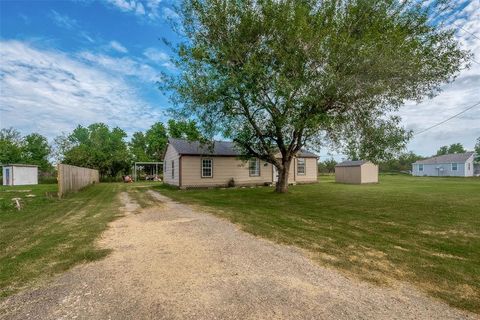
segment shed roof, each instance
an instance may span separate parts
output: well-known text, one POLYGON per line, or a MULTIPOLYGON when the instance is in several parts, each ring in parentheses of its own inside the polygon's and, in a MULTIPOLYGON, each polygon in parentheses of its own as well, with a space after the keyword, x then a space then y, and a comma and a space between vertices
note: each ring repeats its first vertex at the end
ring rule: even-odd
POLYGON ((8 166, 19 167, 38 167, 37 165, 25 164, 0 164, 0 166, 4 167, 8 166))
POLYGON ((475 153, 473 152, 465 152, 467 153, 445 154, 447 155, 435 156, 427 159, 421 160, 416 161, 414 164, 432 164, 453 163, 464 163, 475 153))
POLYGON ((336 165, 336 167, 353 167, 360 166, 368 162, 369 161, 363 160, 356 160, 354 161, 344 161, 336 165))
MULTIPOLYGON (((240 152, 235 147, 235 143, 228 141, 214 141, 213 145, 209 144, 203 144, 198 141, 190 141, 182 139, 169 138, 169 144, 171 144, 180 155, 197 155, 220 156, 240 156, 240 152)), ((297 157, 313 158, 317 158, 318 156, 311 152, 305 150, 301 150, 297 155, 297 157)))

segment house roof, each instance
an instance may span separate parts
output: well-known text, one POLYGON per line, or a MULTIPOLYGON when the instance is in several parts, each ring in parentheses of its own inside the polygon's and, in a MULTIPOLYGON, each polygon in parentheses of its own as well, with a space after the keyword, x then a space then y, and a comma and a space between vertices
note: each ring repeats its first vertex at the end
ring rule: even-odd
POLYGON ((336 165, 336 167, 353 167, 360 166, 368 162, 369 161, 363 160, 357 160, 355 161, 344 161, 336 165))
POLYGON ((38 167, 37 165, 25 164, 0 164, 1 167, 11 166, 16 167, 38 167))
MULTIPOLYGON (((220 156, 231 156, 233 157, 240 156, 240 152, 236 148, 234 143, 229 141, 214 141, 213 145, 209 144, 203 144, 198 141, 190 141, 182 139, 169 138, 168 142, 171 144, 180 155, 197 155, 220 156)), ((297 157, 314 158, 319 158, 316 154, 305 150, 301 150, 297 155, 297 157)))
POLYGON ((432 164, 453 163, 464 163, 475 153, 473 152, 465 152, 467 153, 448 154, 439 156, 435 156, 427 159, 421 160, 416 161, 414 164, 432 164))

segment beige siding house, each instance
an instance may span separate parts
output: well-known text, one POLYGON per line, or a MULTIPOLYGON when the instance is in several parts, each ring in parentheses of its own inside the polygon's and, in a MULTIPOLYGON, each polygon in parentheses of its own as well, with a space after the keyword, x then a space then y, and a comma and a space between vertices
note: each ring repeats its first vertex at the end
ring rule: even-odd
MULTIPOLYGON (((213 146, 203 145, 196 141, 192 142, 180 139, 174 139, 170 138, 166 150, 164 158, 164 182, 181 188, 212 187, 227 186, 232 179, 236 186, 255 185, 261 185, 275 183, 277 179, 277 175, 275 167, 269 163, 256 159, 246 161, 238 159, 239 155, 232 142, 220 141, 214 142, 213 146)), ((290 168, 289 177, 289 183, 312 183, 317 182, 317 156, 311 152, 301 151, 293 160, 290 168)))
POLYGON ((361 161, 345 161, 336 165, 335 168, 335 178, 336 182, 343 183, 357 184, 372 183, 378 183, 378 166, 368 161, 359 160, 361 161))

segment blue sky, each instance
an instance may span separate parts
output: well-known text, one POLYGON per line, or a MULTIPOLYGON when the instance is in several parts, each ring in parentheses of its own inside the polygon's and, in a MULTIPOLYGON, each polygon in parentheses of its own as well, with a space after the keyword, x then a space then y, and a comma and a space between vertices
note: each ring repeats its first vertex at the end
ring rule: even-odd
MULTIPOLYGON (((166 111, 171 105, 156 87, 159 73, 175 71, 169 60, 172 54, 160 39, 164 37, 172 41, 177 41, 176 35, 171 31, 170 21, 175 19, 172 0, 46 1, 2 1, 0 3, 0 128, 14 126, 23 133, 38 132, 52 139, 63 132, 69 132, 78 124, 87 125, 91 123, 101 121, 113 126, 119 126, 129 133, 140 130, 144 131, 154 122, 168 120, 166 111)), ((407 128, 419 131, 441 121, 475 103, 480 101, 480 0, 464 1, 463 9, 450 17, 450 22, 457 30, 456 34, 463 47, 475 53, 475 61, 469 70, 462 71, 455 83, 445 86, 441 95, 418 104, 408 102, 400 113, 407 128)), ((480 136, 480 106, 445 124, 420 135, 410 142, 408 149, 423 155, 430 155, 442 145, 460 142, 472 150, 476 137, 480 136)), ((327 150, 323 150, 321 155, 327 155, 327 150)))

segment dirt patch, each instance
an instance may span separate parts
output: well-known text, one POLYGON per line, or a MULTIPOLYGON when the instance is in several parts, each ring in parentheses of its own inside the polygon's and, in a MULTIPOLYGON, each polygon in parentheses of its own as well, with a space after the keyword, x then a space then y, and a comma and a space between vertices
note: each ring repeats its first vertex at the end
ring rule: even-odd
MULTIPOLYGON (((188 206, 174 202, 157 193, 149 193, 157 200, 162 201, 162 205, 144 210, 139 214, 127 214, 140 210, 126 194, 120 194, 126 216, 112 223, 99 244, 113 252, 103 260, 79 266, 57 277, 47 285, 20 293, 0 302, 0 318, 5 319, 172 319, 472 319, 476 316, 452 308, 421 293, 410 285, 402 284, 387 288, 349 278, 332 269, 320 267, 297 248, 279 245, 255 237, 240 230, 237 226, 188 206)), ((371 250, 358 259, 377 259, 385 256, 384 252, 371 250)))

